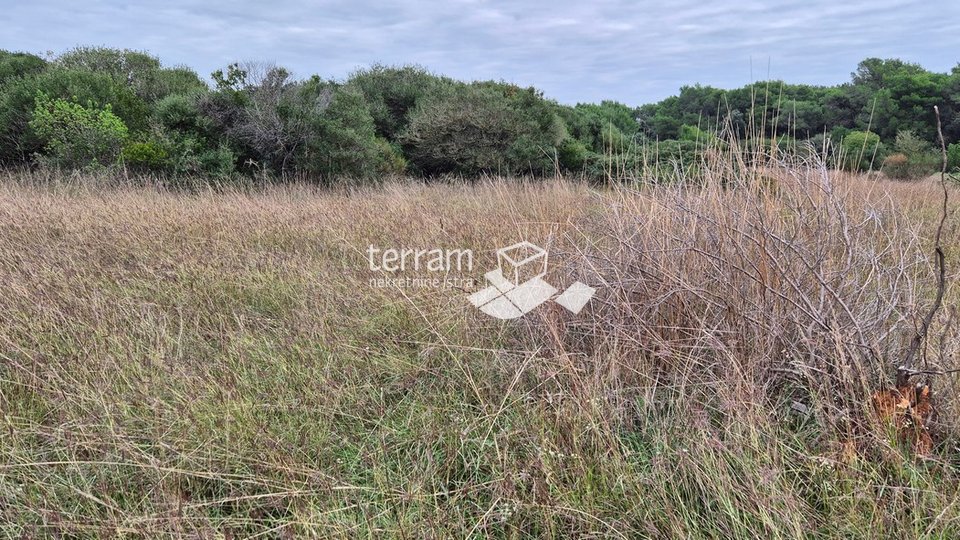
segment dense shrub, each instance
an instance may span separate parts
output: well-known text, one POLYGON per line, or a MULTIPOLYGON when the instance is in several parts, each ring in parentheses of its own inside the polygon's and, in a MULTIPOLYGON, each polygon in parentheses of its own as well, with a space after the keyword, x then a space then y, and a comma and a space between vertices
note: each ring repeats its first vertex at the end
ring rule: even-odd
POLYGON ((402 138, 403 147, 415 167, 428 174, 451 172, 474 174, 485 171, 494 171, 506 169, 505 157, 517 128, 515 120, 511 114, 508 103, 498 91, 463 85, 457 85, 442 92, 436 92, 421 103, 411 115, 410 124, 402 138))
POLYGON ((205 82, 191 69, 183 67, 161 69, 153 75, 153 90, 146 95, 150 102, 154 102, 169 96, 178 95, 194 95, 207 92, 209 88, 205 82))
POLYGON ((847 169, 864 171, 874 167, 875 163, 881 163, 884 157, 884 149, 879 136, 871 131, 852 131, 843 138, 841 145, 844 158, 844 165, 847 169))
POLYGON ((907 179, 912 177, 909 164, 909 158, 904 154, 899 152, 890 155, 885 158, 883 162, 883 172, 889 177, 897 179, 907 179))
POLYGON ((125 165, 135 170, 146 171, 164 171, 168 165, 168 155, 166 150, 161 143, 155 140, 148 140, 129 143, 122 149, 122 158, 125 165))
POLYGON ((510 171, 542 175, 554 172, 558 161, 557 146, 570 135, 563 120, 557 113, 556 103, 544 99, 542 92, 532 87, 522 88, 513 85, 500 83, 481 83, 501 92, 509 100, 512 113, 516 118, 518 129, 516 138, 512 143, 507 155, 510 171))
POLYGON ((198 103, 207 98, 202 94, 173 94, 160 100, 154 105, 153 123, 151 140, 161 147, 165 155, 162 170, 173 175, 184 175, 209 174, 220 176, 234 172, 237 156, 226 140, 219 137, 210 118, 202 113, 198 103))
MULTIPOLYGON (((258 78, 249 77, 249 71, 230 65, 228 78, 217 78, 219 91, 206 97, 201 106, 202 113, 207 116, 217 132, 226 139, 234 142, 241 153, 242 161, 257 169, 283 174, 289 172, 293 166, 296 158, 311 138, 310 123, 317 111, 326 107, 329 97, 304 93, 304 85, 291 79, 289 72, 280 67, 269 67, 258 78)), ((169 109, 165 113, 177 112, 169 109)))
POLYGON ((206 132, 212 127, 209 119, 201 113, 198 103, 200 96, 192 95, 177 94, 168 96, 158 101, 154 106, 153 117, 157 124, 166 129, 187 132, 206 132))
POLYGON ((0 86, 13 79, 37 74, 42 71, 46 66, 46 62, 39 57, 31 54, 19 52, 11 52, 0 49, 0 86))
POLYGON ((636 138, 640 127, 636 119, 634 110, 620 103, 612 101, 604 101, 599 104, 579 104, 574 107, 563 107, 560 113, 571 135, 582 143, 593 152, 602 154, 631 145, 636 138))
POLYGON ((577 139, 568 137, 561 142, 557 149, 559 162, 562 167, 569 171, 579 171, 583 170, 591 153, 584 143, 577 139))
POLYGON ((360 92, 351 87, 335 87, 331 84, 314 81, 302 90, 327 105, 310 121, 311 137, 300 160, 303 170, 328 178, 337 176, 370 177, 383 173, 401 173, 407 164, 401 154, 384 139, 377 137, 374 121, 360 92))
POLYGON ((130 167, 172 174, 227 174, 235 171, 282 176, 299 173, 369 177, 386 173, 410 172, 428 175, 451 173, 474 175, 487 172, 551 175, 557 170, 603 177, 653 165, 689 165, 687 146, 723 148, 718 131, 768 148, 817 153, 830 165, 853 170, 883 167, 894 178, 916 178, 938 170, 941 163, 933 132, 932 104, 939 103, 947 143, 951 171, 960 167, 960 69, 948 74, 931 73, 915 65, 894 60, 869 59, 861 63, 850 84, 833 87, 813 87, 766 80, 728 91, 695 84, 658 103, 635 108, 614 101, 566 106, 545 99, 539 91, 500 82, 463 83, 435 75, 418 66, 375 66, 355 72, 344 82, 294 79, 285 69, 266 64, 236 63, 213 73, 213 90, 188 67, 164 67, 156 57, 133 50, 80 46, 48 62, 31 54, 0 51, 0 165, 27 164, 46 151, 46 143, 30 127, 38 93, 95 110, 109 109, 130 131, 123 161, 130 167), (643 150, 658 141, 662 151, 643 150), (887 148, 897 154, 885 161, 887 148))
POLYGON ((948 146, 947 150, 948 158, 947 157, 948 164, 947 162, 948 171, 955 172, 960 168, 960 143, 953 143, 948 146))
POLYGON ((175 176, 184 176, 209 175, 219 177, 229 175, 235 171, 239 155, 225 142, 219 142, 194 133, 157 129, 150 136, 151 146, 159 147, 160 152, 163 156, 162 163, 151 162, 150 168, 175 176))
POLYGON ((99 47, 80 47, 60 55, 55 61, 56 65, 66 69, 95 73, 109 77, 118 85, 128 88, 144 101, 150 103, 169 95, 187 93, 205 90, 206 86, 192 70, 185 68, 163 69, 159 59, 146 53, 137 51, 99 47))
POLYGON ((695 177, 704 157, 705 147, 703 143, 690 140, 665 140, 649 146, 643 150, 647 155, 647 161, 653 163, 657 166, 682 173, 691 177, 695 177))
POLYGON ((941 168, 942 158, 940 154, 936 152, 930 144, 916 136, 912 131, 900 131, 897 135, 894 147, 897 156, 902 156, 906 159, 898 157, 893 163, 887 163, 890 159, 884 161, 884 171, 892 177, 900 179, 916 179, 930 175, 941 168), (891 168, 887 169, 890 164, 891 168))
POLYGON ((486 172, 519 173, 547 173, 553 171, 557 158, 557 146, 568 136, 563 123, 549 104, 534 90, 496 83, 483 83, 468 85, 460 84, 444 88, 428 97, 411 114, 410 125, 400 140, 413 165, 420 171, 427 174, 451 173, 474 174, 486 172))
POLYGON ((411 66, 391 67, 377 64, 369 68, 357 71, 348 79, 347 85, 357 89, 362 95, 374 121, 377 135, 390 141, 396 141, 409 123, 408 114, 417 105, 418 101, 441 85, 452 84, 451 80, 436 76, 420 66, 411 66))
POLYGON ((43 144, 29 128, 29 123, 34 113, 36 96, 41 93, 53 99, 59 98, 83 104, 90 103, 96 108, 102 108, 110 104, 112 113, 119 117, 131 132, 138 132, 147 129, 149 118, 149 107, 128 88, 117 84, 108 76, 96 73, 55 68, 46 70, 36 75, 15 80, 0 89, 0 162, 8 163, 29 161, 35 153, 42 151, 43 144))
MULTIPOLYGON (((680 127, 678 140, 692 142, 705 146, 718 144, 718 139, 713 133, 706 131, 696 126, 690 125, 684 125, 680 127)), ((777 142, 780 143, 784 138, 780 137, 777 142)), ((769 145, 771 140, 766 140, 769 145)))
POLYGON ((111 107, 97 108, 90 101, 86 106, 59 98, 52 99, 46 95, 41 93, 36 97, 34 114, 29 124, 31 128, 44 145, 44 160, 52 165, 68 168, 84 168, 92 166, 105 166, 115 164, 128 135, 127 129, 122 120, 111 112, 111 107))
POLYGON ((401 174, 407 171, 408 163, 399 145, 390 142, 377 136, 375 140, 378 172, 385 174, 401 174))
MULTIPOLYGON (((239 160, 245 167, 282 174, 298 171, 326 177, 341 176, 369 177, 385 172, 401 172, 405 166, 405 160, 388 141, 377 137, 374 121, 363 95, 355 86, 343 86, 315 77, 303 82, 292 80, 285 69, 270 67, 257 77, 249 66, 233 65, 213 75, 219 90, 200 101, 199 111, 210 121, 212 133, 219 134, 222 141, 230 141, 237 150, 239 160)), ((181 100, 166 99, 158 109, 158 115, 168 128, 197 130, 197 122, 188 103, 181 100)))
POLYGON ((223 142, 213 148, 201 147, 194 160, 195 166, 194 170, 209 174, 216 176, 225 176, 235 171, 235 165, 237 157, 233 149, 223 142))
POLYGON ((102 47, 77 47, 58 56, 55 61, 59 66, 69 69, 92 71, 107 75, 119 81, 125 81, 136 88, 148 82, 151 73, 161 68, 160 60, 146 53, 124 49, 117 49, 102 47))

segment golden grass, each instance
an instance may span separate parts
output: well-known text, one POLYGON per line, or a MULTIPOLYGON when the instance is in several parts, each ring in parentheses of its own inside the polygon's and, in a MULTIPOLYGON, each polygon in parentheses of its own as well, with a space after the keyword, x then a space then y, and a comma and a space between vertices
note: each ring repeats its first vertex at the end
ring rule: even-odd
MULTIPOLYGON (((955 376, 936 377, 937 447, 930 458, 916 457, 871 417, 869 394, 887 383, 934 288, 930 239, 937 214, 937 185, 850 177, 801 163, 752 175, 717 169, 698 185, 594 190, 576 183, 490 180, 471 185, 391 183, 377 188, 329 191, 300 186, 180 194, 146 187, 90 188, 81 179, 48 186, 11 176, 0 187, 0 530, 8 537, 510 537, 716 537, 952 536, 960 533, 955 376), (496 264, 493 250, 523 238, 546 247, 552 256, 551 283, 561 288, 578 278, 598 288, 597 298, 577 317, 547 304, 520 321, 494 321, 469 306, 461 289, 371 289, 366 246, 471 248, 477 255, 473 279, 496 264)), ((954 368, 958 339, 946 316, 958 304, 957 286, 951 283, 945 316, 938 318, 925 354, 931 368, 954 368)), ((957 277, 957 210, 954 203, 946 237, 951 278, 957 277)))

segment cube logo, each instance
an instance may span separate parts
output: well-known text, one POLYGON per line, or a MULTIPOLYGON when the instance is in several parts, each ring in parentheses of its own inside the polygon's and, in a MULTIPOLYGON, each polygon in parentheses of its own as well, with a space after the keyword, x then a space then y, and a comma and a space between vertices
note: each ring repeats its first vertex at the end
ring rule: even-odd
POLYGON ((510 246, 497 250, 498 268, 483 275, 490 285, 468 297, 469 301, 484 313, 498 319, 507 320, 521 317, 547 301, 552 300, 574 314, 578 314, 594 295, 595 289, 579 281, 574 283, 557 296, 558 290, 542 279, 547 273, 548 254, 544 249, 527 241, 522 241, 510 246))

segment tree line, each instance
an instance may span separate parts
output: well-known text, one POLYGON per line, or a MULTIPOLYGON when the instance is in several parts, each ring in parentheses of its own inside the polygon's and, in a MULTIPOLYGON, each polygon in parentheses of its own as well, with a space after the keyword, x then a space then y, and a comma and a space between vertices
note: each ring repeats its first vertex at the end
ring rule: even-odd
POLYGON ((742 137, 757 133, 772 145, 794 145, 807 140, 807 149, 847 148, 842 165, 858 169, 881 168, 894 177, 921 176, 937 168, 934 104, 940 106, 952 167, 960 164, 960 65, 949 73, 934 73, 901 60, 863 60, 848 83, 831 87, 787 84, 779 81, 758 82, 731 91, 700 85, 682 87, 678 95, 636 108, 615 101, 567 106, 546 98, 540 90, 497 81, 464 82, 437 75, 417 66, 370 66, 338 81, 317 76, 297 80, 283 67, 255 63, 233 64, 212 74, 210 85, 188 67, 167 67, 145 52, 96 47, 81 47, 47 59, 29 53, 0 51, 0 164, 6 167, 47 167, 78 170, 111 168, 174 177, 189 175, 224 176, 238 175, 308 176, 329 182, 344 177, 372 179, 390 174, 477 176, 486 173, 545 175, 570 173, 601 177, 652 159, 668 162, 693 163, 716 133, 742 137))

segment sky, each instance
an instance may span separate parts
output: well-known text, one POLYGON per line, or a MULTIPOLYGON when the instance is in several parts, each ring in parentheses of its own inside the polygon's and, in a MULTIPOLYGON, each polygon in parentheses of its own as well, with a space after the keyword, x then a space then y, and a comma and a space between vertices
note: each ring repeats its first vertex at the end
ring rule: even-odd
POLYGON ((245 0, 218 3, 187 0, 141 1, 97 0, 3 0, 4 21, 0 25, 0 49, 56 54, 82 44, 146 50, 168 65, 188 65, 204 77, 234 61, 265 61, 282 65, 303 78, 314 74, 341 80, 357 69, 374 63, 422 65, 434 72, 465 80, 492 79, 541 88, 546 96, 568 104, 613 99, 634 106, 676 94, 681 86, 698 83, 729 89, 772 77, 794 83, 831 85, 848 81, 858 62, 866 57, 899 58, 945 73, 960 62, 960 3, 955 0, 750 0, 737 2, 706 0, 649 1, 601 0, 510 1, 470 0, 377 2, 370 0, 331 1, 245 0))

